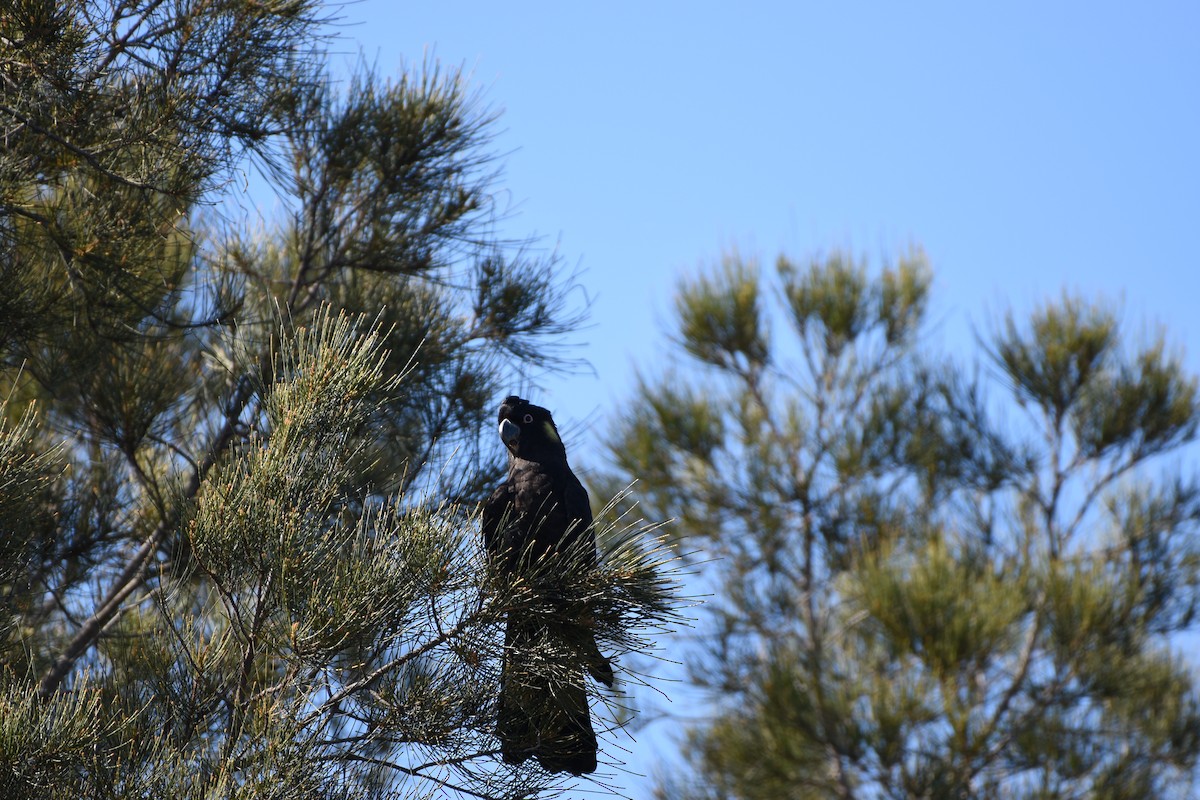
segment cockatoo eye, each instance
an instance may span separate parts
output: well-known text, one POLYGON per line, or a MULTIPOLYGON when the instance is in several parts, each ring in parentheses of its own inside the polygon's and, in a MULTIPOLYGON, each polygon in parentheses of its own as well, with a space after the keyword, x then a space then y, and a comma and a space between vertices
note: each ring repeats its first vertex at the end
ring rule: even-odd
POLYGON ((534 418, 531 414, 526 414, 523 421, 527 424, 532 423, 534 418))

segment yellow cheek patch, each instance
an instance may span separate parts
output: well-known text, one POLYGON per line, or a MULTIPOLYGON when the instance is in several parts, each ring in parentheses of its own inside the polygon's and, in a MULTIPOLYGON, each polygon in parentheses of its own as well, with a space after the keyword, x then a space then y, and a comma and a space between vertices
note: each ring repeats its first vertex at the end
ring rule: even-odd
POLYGON ((561 442, 560 438, 557 433, 553 424, 548 421, 544 423, 544 428, 547 435, 552 441, 561 442))

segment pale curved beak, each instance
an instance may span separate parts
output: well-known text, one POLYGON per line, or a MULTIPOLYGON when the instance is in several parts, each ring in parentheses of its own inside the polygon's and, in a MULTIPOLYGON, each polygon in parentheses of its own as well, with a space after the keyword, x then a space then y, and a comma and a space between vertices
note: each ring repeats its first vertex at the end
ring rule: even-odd
POLYGON ((509 420, 505 419, 499 423, 499 430, 500 438, 506 446, 514 446, 519 440, 521 430, 519 426, 509 420))

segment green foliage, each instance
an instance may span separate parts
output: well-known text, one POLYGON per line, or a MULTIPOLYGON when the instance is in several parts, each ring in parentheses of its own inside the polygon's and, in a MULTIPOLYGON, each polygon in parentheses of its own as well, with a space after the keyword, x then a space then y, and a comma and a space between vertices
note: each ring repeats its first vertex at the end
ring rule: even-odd
MULTIPOLYGON (((456 74, 431 65, 387 81, 365 69, 345 83, 327 72, 321 7, 305 0, 78 2, 15 0, 0 20, 0 398, 0 797, 344 798, 453 793, 484 797, 530 796, 557 785, 534 765, 510 770, 495 758, 495 697, 503 639, 497 624, 529 594, 495 582, 479 553, 474 504, 498 477, 492 417, 495 399, 526 369, 564 369, 561 340, 582 318, 569 302, 573 279, 556 261, 495 238, 495 167, 488 149, 492 119, 456 74), (284 212, 251 227, 234 209, 249 173, 276 193, 284 212)), ((601 642, 614 655, 649 648, 646 636, 674 620, 674 586, 660 548, 638 548, 638 531, 614 534, 604 568, 565 588, 587 598, 601 642)))
POLYGON ((742 364, 750 369, 761 365, 768 357, 765 338, 761 329, 760 304, 756 271, 733 258, 726 260, 718 274, 701 277, 694 282, 681 287, 677 304, 683 345, 690 353, 700 360, 714 365, 734 368, 742 364))
POLYGON ((1197 385, 1195 379, 1182 379, 1179 363, 1165 358, 1162 345, 1158 344, 1137 354, 1133 363, 1119 363, 1110 368, 1110 372, 1093 381, 1086 396, 1080 399, 1072 417, 1073 431, 1082 453, 1093 458, 1105 455, 1113 448, 1127 447, 1147 455, 1192 438, 1195 434, 1196 422, 1193 412, 1197 405, 1197 385))
POLYGON ((995 564, 953 553, 943 535, 935 533, 906 556, 887 546, 869 554, 852 573, 854 599, 881 629, 880 633, 896 650, 918 658, 939 682, 949 682, 960 674, 1015 648, 1019 621, 1027 612, 1026 593, 1020 585, 998 571, 995 564))
POLYGON ((670 530, 719 590, 688 671, 696 684, 712 691, 716 718, 691 728, 686 749, 692 770, 667 778, 660 796, 725 798, 1183 797, 1194 784, 1200 759, 1200 698, 1193 667, 1178 654, 1179 634, 1194 635, 1200 576, 1200 486, 1163 457, 1193 445, 1200 416, 1195 380, 1159 341, 1141 349, 1124 340, 1112 310, 1071 297, 1036 309, 1026 323, 1011 315, 983 347, 991 364, 958 366, 921 346, 930 289, 929 269, 919 251, 878 272, 842 253, 812 260, 804 268, 781 258, 775 280, 727 258, 720 278, 683 283, 678 296, 680 348, 695 368, 641 381, 609 441, 616 486, 636 476, 643 513, 677 520, 670 530))
POLYGON ((105 713, 101 693, 84 682, 74 692, 59 694, 46 703, 9 684, 0 695, 0 763, 5 764, 0 776, 0 787, 9 797, 64 798, 77 794, 78 779, 81 774, 99 774, 98 765, 112 752, 97 752, 99 742, 115 750, 111 740, 120 738, 120 722, 105 713))
POLYGON ((0 549, 0 583, 6 583, 20 572, 22 564, 29 555, 23 551, 35 538, 35 531, 53 526, 53 490, 58 474, 58 454, 54 449, 42 450, 37 440, 36 407, 27 407, 20 419, 11 424, 6 421, 10 402, 4 402, 0 407, 0 549))
POLYGON ((825 259, 813 259, 805 272, 783 256, 779 259, 778 266, 789 311, 801 336, 820 335, 826 352, 836 355, 848 344, 873 327, 881 328, 888 344, 902 343, 914 334, 924 313, 929 284, 928 268, 923 253, 914 251, 898 262, 895 268, 885 269, 876 283, 869 281, 865 265, 846 254, 835 252, 825 259))
POLYGON ((1115 317, 1102 309, 1088 306, 1067 297, 1060 306, 1050 306, 1036 312, 1031 321, 1029 334, 1023 337, 1011 315, 1007 321, 1005 334, 997 346, 997 357, 1021 394, 1033 403, 1046 407, 1061 416, 1074 404, 1084 386, 1089 384, 1104 354, 1113 347, 1115 332, 1115 317))

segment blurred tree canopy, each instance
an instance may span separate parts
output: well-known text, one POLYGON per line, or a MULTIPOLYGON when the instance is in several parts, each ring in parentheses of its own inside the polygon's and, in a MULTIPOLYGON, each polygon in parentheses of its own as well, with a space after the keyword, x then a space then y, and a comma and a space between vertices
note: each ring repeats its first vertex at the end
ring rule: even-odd
MULTIPOLYGON (((386 80, 366 69, 341 86, 326 68, 323 9, 304 0, 11 0, 0 15, 0 599, 0 796, 36 798, 229 797, 322 798, 387 796, 458 790, 472 797, 516 797, 554 786, 544 773, 498 766, 493 736, 500 622, 513 605, 529 601, 519 587, 498 585, 479 556, 473 504, 499 475, 500 460, 487 465, 495 399, 531 370, 563 368, 562 336, 580 321, 573 280, 556 259, 497 237, 489 115, 455 75, 432 66, 386 80), (286 209, 280 218, 252 225, 229 211, 250 173, 260 173, 286 209)), ((590 598, 602 644, 615 655, 645 647, 643 632, 672 618, 672 589, 659 557, 616 535, 602 569, 573 588, 590 598)))
POLYGON ((677 520, 674 530, 716 593, 688 667, 691 679, 712 694, 716 717, 692 726, 685 747, 690 769, 663 779, 660 796, 681 798, 1129 798, 1193 796, 1200 753, 1200 692, 1179 644, 1194 633, 1200 570, 1200 482, 1183 458, 1200 422, 1197 383, 1162 341, 1137 343, 1121 334, 1114 309, 1067 295, 1025 316, 1008 315, 982 343, 980 361, 964 365, 935 353, 925 337, 932 274, 922 252, 912 251, 879 271, 838 251, 802 264, 782 257, 773 273, 735 256, 679 286, 675 337, 684 369, 642 380, 609 438, 617 485, 636 477, 643 513, 677 520))

